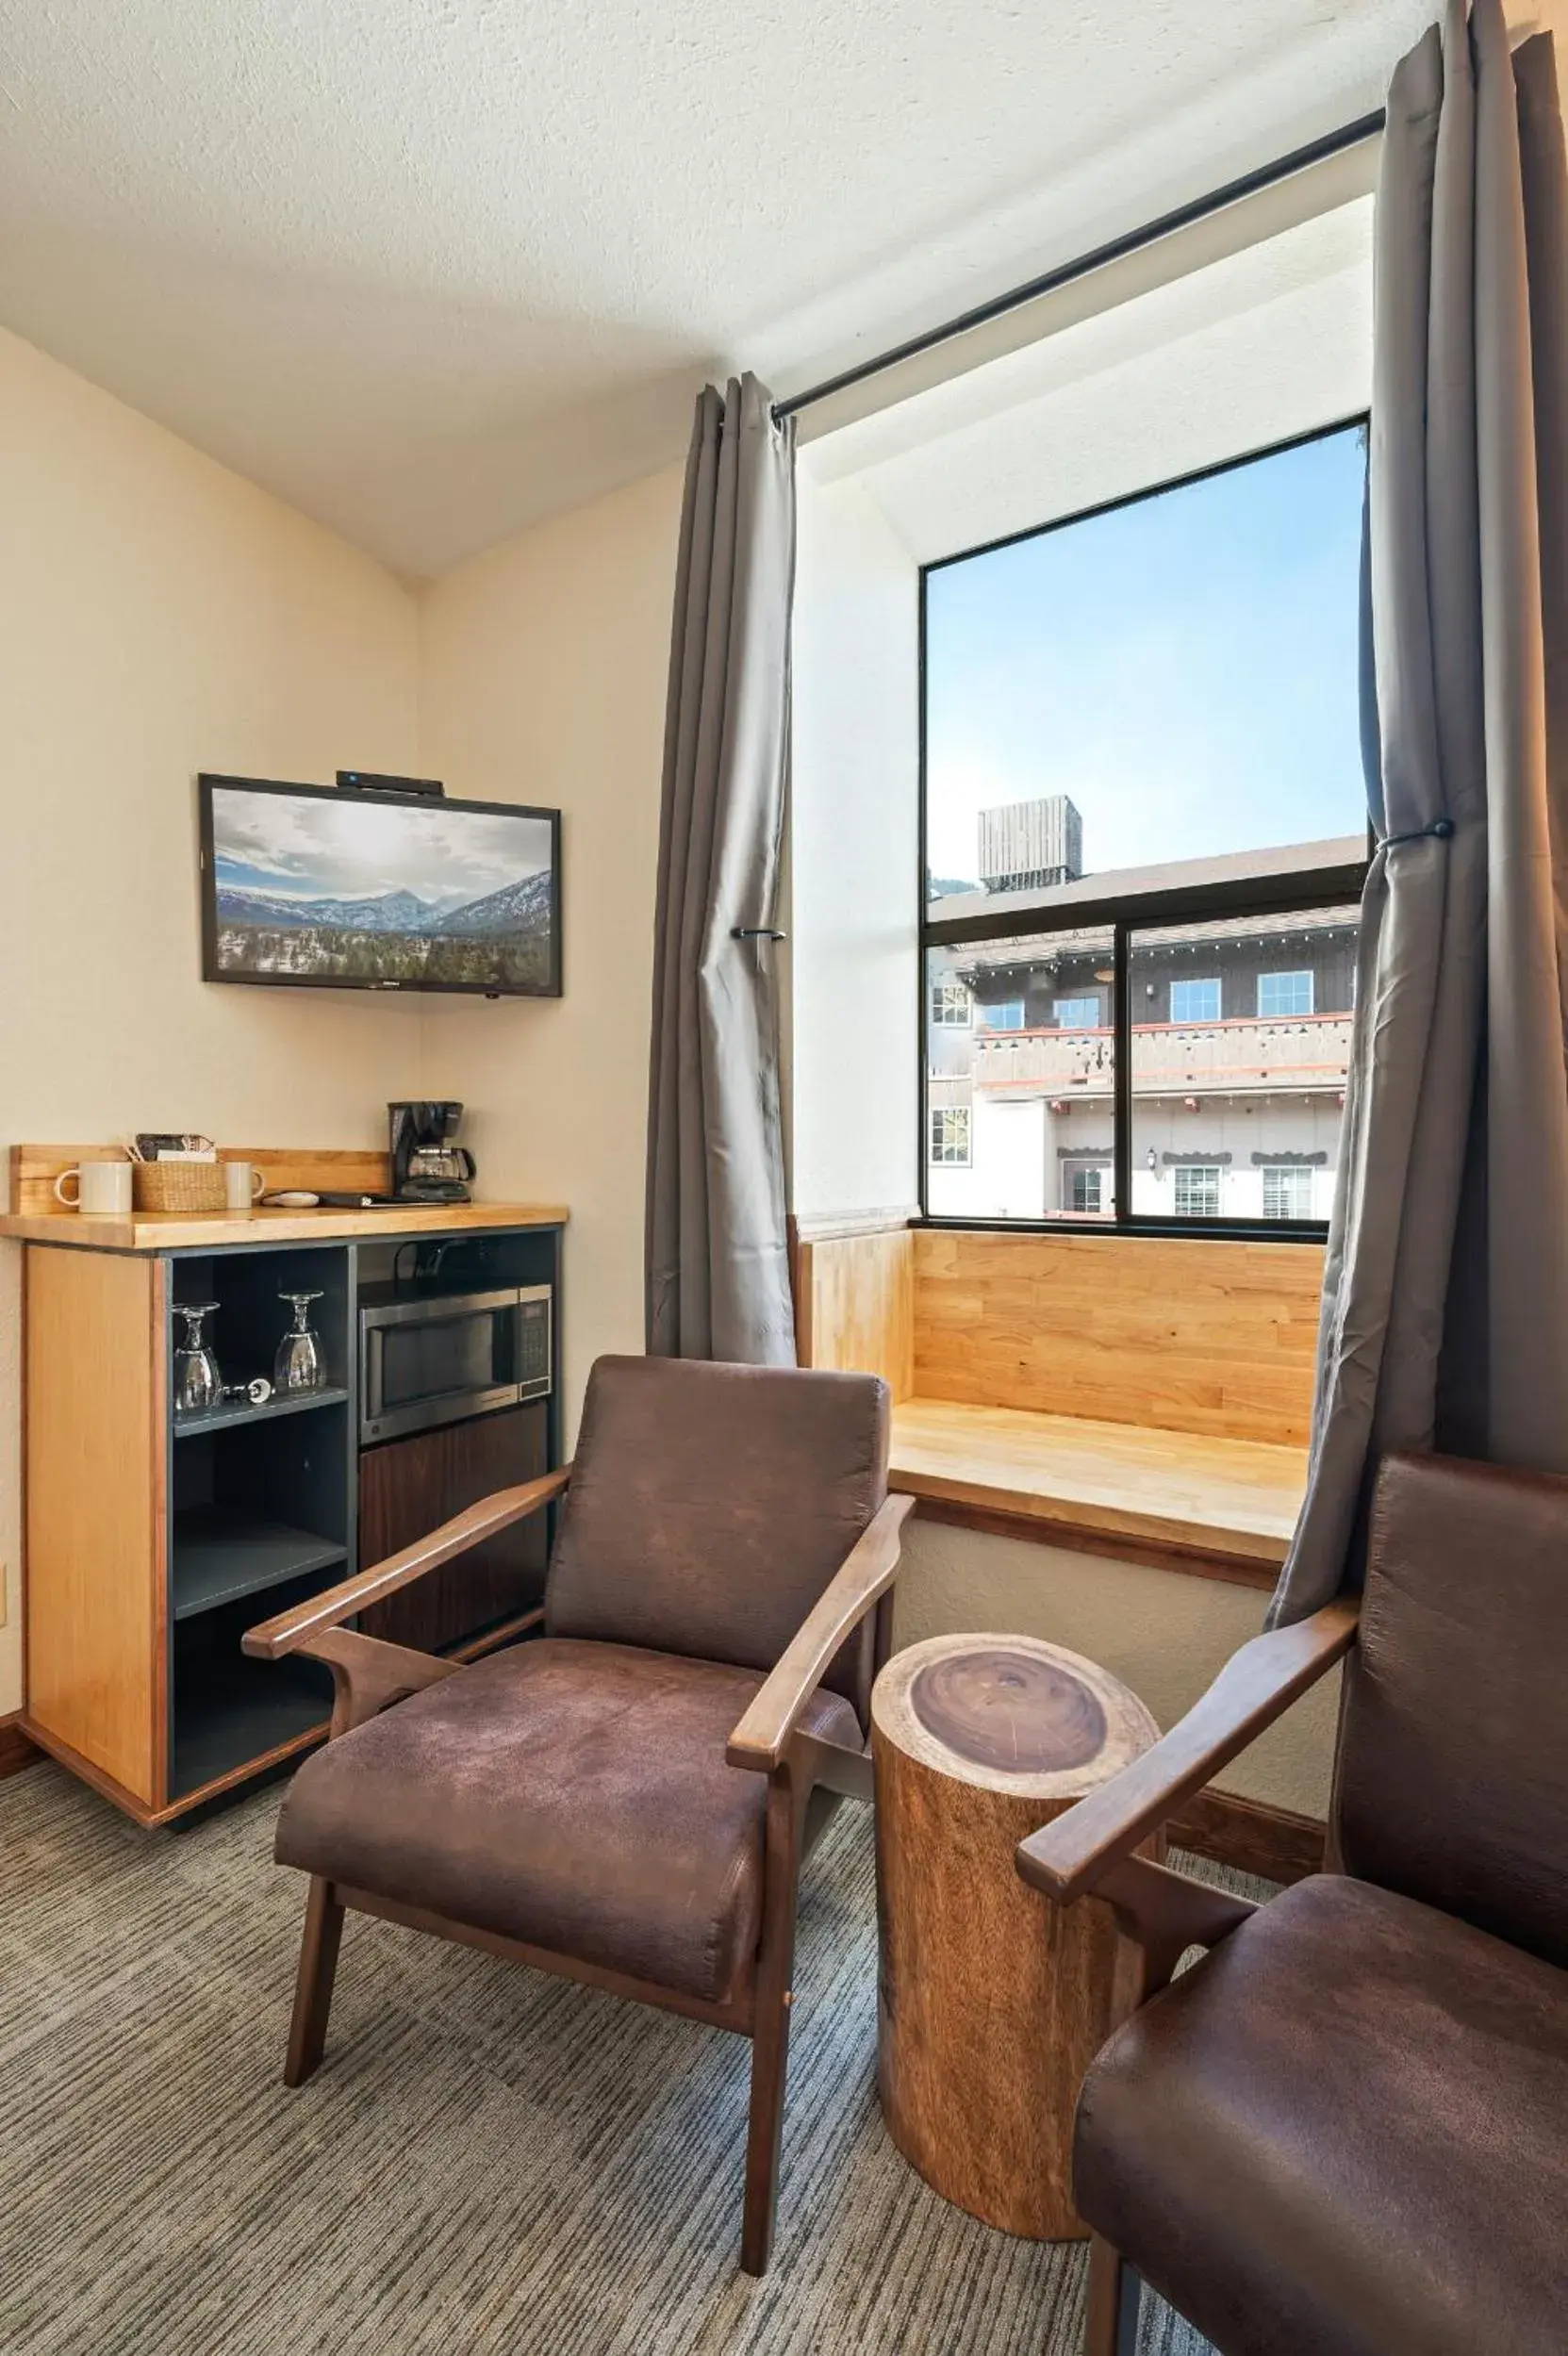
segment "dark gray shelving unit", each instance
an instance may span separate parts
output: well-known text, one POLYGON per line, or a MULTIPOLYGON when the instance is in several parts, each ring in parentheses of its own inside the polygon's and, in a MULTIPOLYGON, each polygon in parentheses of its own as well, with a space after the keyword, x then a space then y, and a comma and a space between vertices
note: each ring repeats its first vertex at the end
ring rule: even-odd
POLYGON ((347 1404, 350 1395, 346 1386, 327 1386, 308 1394, 278 1396, 261 1404, 235 1403, 198 1416, 174 1417, 173 1437, 177 1440, 199 1437, 205 1433, 269 1421, 306 1412, 324 1407, 347 1404))
POLYGON ((214 1664, 213 1672, 176 1713, 170 1760, 170 1794, 173 1800, 197 1791, 241 1762, 260 1759, 299 1738, 326 1731, 331 1710, 330 1674, 313 1663, 289 1661, 274 1665, 243 1662, 228 1674, 214 1664))
MULTIPOLYGON (((339 1242, 175 1256, 171 1264, 170 1301, 215 1300, 207 1333, 226 1382, 268 1375, 291 1312, 279 1294, 294 1290, 320 1293, 310 1315, 322 1347, 327 1380, 322 1390, 303 1396, 226 1405, 201 1418, 169 1419, 169 1797, 178 1801, 325 1725, 331 1707, 331 1672, 310 1662, 261 1663, 246 1659, 239 1647, 245 1629, 343 1578, 355 1559, 357 1458, 353 1248, 339 1242)), ((178 1322, 172 1317, 171 1348, 178 1342, 178 1322)))
MULTIPOLYGON (((439 1247, 442 1289, 456 1291, 547 1281, 556 1288, 555 1387, 547 1400, 371 1449, 361 1447, 356 1337, 359 1296, 415 1286, 414 1240, 398 1233, 396 1225, 371 1238, 274 1244, 260 1243, 168 1254, 165 1342, 170 1376, 182 1325, 172 1313, 178 1302, 216 1301, 206 1330, 226 1384, 268 1375, 290 1313, 280 1293, 320 1292, 310 1316, 322 1346, 326 1383, 306 1396, 228 1404, 201 1418, 166 1418, 168 1807, 203 1805, 326 1733, 334 1699, 330 1671, 305 1658, 253 1661, 240 1651, 244 1632, 343 1579, 361 1558, 359 1517, 365 1494, 406 1515, 408 1532, 372 1521, 374 1547, 388 1553, 490 1489, 559 1460, 560 1228, 499 1227, 421 1240, 439 1247)), ((439 1650, 473 1638, 476 1621, 500 1631, 542 1585, 546 1524, 519 1535, 515 1563, 499 1543, 458 1565, 446 1590, 433 1577, 420 1600, 430 1624, 372 1626, 370 1632, 439 1650)))
POLYGON ((346 1544, 293 1526, 220 1506, 191 1508, 175 1516, 171 1548, 171 1590, 173 1616, 179 1622, 226 1603, 346 1562, 346 1544))

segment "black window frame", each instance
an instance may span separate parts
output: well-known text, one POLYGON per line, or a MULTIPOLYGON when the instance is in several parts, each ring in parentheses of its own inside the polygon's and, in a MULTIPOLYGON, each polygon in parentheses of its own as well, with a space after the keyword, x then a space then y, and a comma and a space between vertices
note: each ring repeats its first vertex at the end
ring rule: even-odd
POLYGON ((928 590, 930 576, 949 567, 1227 473, 1358 427, 1366 435, 1370 417, 1365 410, 1054 519, 921 564, 918 569, 918 806, 916 889, 918 897, 918 1170, 920 1226, 960 1231, 1083 1233, 1223 1239, 1265 1243, 1323 1242, 1329 1233, 1326 1220, 1208 1218, 1132 1211, 1131 1008, 1128 983, 1131 936, 1159 927, 1311 913, 1360 902, 1375 844, 1369 822, 1364 855, 1352 862, 1312 869, 1267 870, 1161 888, 1124 890, 1062 903, 1060 886, 1035 894, 1008 894, 1006 910, 944 919, 933 916, 928 888, 928 590), (1092 1223, 1058 1212, 1029 1220, 931 1212, 928 1153, 929 950, 1069 931, 1107 930, 1112 935, 1113 1085, 1114 1089, 1113 1216, 1092 1223))

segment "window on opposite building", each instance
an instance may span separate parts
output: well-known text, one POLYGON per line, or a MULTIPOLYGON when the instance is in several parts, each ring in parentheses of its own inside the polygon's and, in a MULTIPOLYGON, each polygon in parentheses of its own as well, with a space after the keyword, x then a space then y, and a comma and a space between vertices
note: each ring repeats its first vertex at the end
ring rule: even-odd
POLYGON ((1176 1217, 1215 1219, 1220 1214, 1221 1167, 1216 1164, 1180 1164, 1173 1171, 1173 1207, 1176 1217))
POLYGON ((933 1108, 960 1082, 973 1107, 969 1160, 943 1173, 927 1134, 922 1202, 930 1218, 1038 1223, 1095 1214, 1124 1227, 1198 1219, 1259 1231, 1301 1224, 1299 1186, 1269 1187, 1282 1207, 1263 1212, 1263 1166, 1334 1169, 1347 1073, 1359 898, 1368 852, 1359 711, 1359 584, 1365 429, 1352 423, 923 568, 922 940, 931 975, 963 980, 974 997, 967 1036, 927 1001, 926 1103, 933 1108), (1074 1207, 1080 1173, 1100 1168, 1098 1213, 1074 1207))
POLYGON ((968 1030, 972 1024, 973 1003, 971 993, 962 981, 939 979, 931 985, 930 1018, 933 1028, 968 1030))
POLYGON ((1311 1015, 1314 1011, 1313 973, 1309 969, 1279 972, 1263 972, 1258 977, 1257 1013, 1261 1019, 1277 1019, 1311 1015))
POLYGON ((1067 1165, 1065 1172, 1066 1183, 1065 1207, 1077 1216, 1102 1216, 1107 1207, 1106 1169, 1098 1165, 1067 1165))
POLYGON ((930 1114, 930 1158, 933 1163, 944 1166, 969 1166, 971 1162, 971 1114, 969 1107, 932 1107, 930 1114))
POLYGON ((1169 986, 1169 1019, 1174 1024, 1195 1025, 1219 1022, 1221 1018, 1222 991, 1219 977, 1206 977, 1172 980, 1169 986))
POLYGON ((1306 1167, 1265 1167, 1263 1171, 1263 1211, 1265 1219, 1307 1221, 1312 1214, 1312 1171, 1306 1167))

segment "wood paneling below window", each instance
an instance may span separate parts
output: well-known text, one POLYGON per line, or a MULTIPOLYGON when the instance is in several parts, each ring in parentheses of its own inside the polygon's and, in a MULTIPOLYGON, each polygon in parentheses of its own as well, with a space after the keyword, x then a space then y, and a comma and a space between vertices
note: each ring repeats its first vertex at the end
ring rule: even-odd
POLYGON ((914 1396, 1137 1425, 1147 1428, 1299 1446, 1309 1439, 1323 1253, 1320 1244, 927 1228, 913 1231, 914 1396))

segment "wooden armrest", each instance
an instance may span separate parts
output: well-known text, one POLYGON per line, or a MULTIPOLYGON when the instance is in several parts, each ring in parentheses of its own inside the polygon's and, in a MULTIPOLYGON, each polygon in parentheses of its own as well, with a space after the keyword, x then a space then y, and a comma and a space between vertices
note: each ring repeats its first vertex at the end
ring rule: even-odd
POLYGON ((890 1494, 864 1531, 763 1685, 729 1739, 725 1755, 732 1766, 769 1772, 779 1765, 802 1709, 843 1642, 894 1580, 900 1557, 902 1524, 916 1502, 909 1495, 890 1494))
POLYGON ((565 1490, 570 1478, 569 1465, 479 1501, 412 1545, 250 1630, 242 1639, 242 1650, 256 1658, 276 1659, 301 1647, 305 1639, 382 1600, 444 1562, 543 1507, 565 1490))
POLYGON ((1016 1851, 1017 1870, 1027 1882, 1064 1903, 1092 1889, 1109 1868, 1123 1859, 1349 1650, 1359 1623, 1358 1601, 1332 1603, 1299 1623, 1262 1634, 1240 1647, 1193 1709, 1154 1746, 1066 1812, 1027 1838, 1016 1851))
POLYGON ((332 1737, 345 1733, 404 1698, 458 1672, 463 1664, 338 1627, 331 1627, 300 1639, 293 1649, 332 1668, 336 1696, 331 1727, 332 1737))

